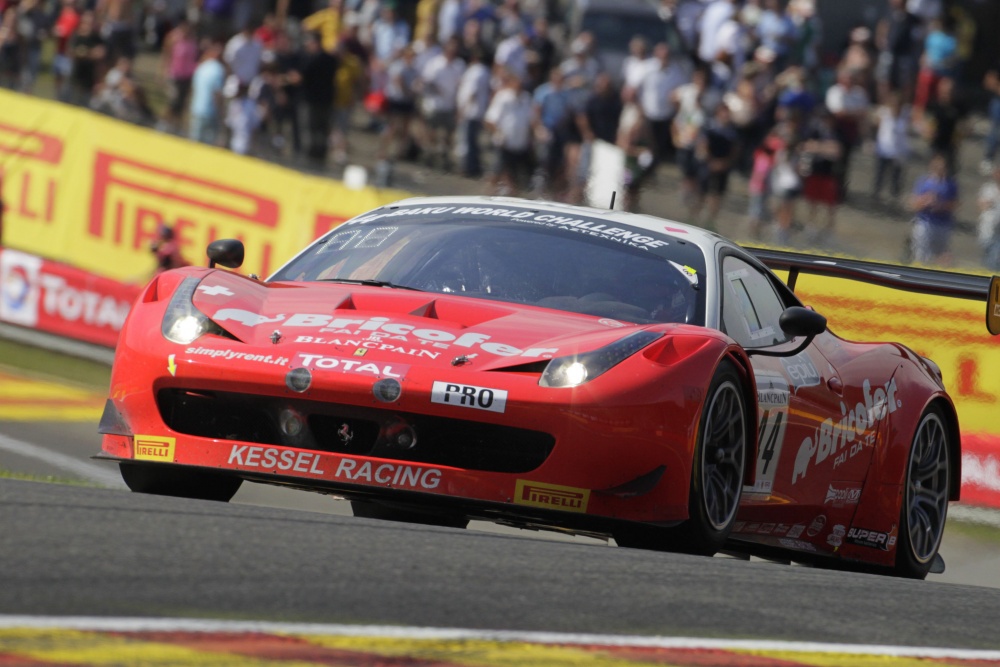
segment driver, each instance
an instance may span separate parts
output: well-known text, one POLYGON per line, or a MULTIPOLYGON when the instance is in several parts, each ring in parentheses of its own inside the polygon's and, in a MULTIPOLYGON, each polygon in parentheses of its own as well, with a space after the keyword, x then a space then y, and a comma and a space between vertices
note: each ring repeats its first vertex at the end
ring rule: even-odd
POLYGON ((658 263, 656 269, 633 274, 627 279, 625 302, 639 306, 649 313, 649 319, 659 322, 686 323, 690 317, 691 306, 694 302, 693 284, 683 268, 671 263, 658 263))

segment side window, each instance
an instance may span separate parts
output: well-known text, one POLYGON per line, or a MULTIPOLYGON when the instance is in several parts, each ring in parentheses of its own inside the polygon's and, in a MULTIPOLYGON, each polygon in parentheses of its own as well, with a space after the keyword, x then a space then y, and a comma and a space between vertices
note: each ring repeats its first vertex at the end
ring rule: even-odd
POLYGON ((722 311, 723 331, 745 348, 766 347, 784 342, 788 339, 779 327, 779 318, 785 307, 767 277, 756 268, 734 256, 725 256, 722 261, 722 311))

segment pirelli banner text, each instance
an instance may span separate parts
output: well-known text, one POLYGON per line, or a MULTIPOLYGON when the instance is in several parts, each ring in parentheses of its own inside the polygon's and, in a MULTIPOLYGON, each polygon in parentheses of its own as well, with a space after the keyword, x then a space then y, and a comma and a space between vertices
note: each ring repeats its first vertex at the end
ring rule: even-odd
POLYGON ((989 336, 985 326, 985 302, 925 296, 841 279, 799 275, 796 291, 803 302, 827 316, 832 331, 839 336, 855 341, 896 341, 935 361, 941 368, 946 387, 956 403, 963 440, 962 474, 962 501, 970 504, 1000 508, 1000 371, 1000 337, 989 336))
POLYGON ((349 217, 402 197, 406 193, 371 189, 353 190, 334 180, 312 176, 110 119, 88 111, 0 90, 0 194, 6 206, 2 244, 127 282, 146 282, 155 265, 148 247, 161 223, 175 229, 186 260, 204 265, 206 244, 218 238, 242 238, 248 247, 244 271, 266 276, 310 241, 349 217))

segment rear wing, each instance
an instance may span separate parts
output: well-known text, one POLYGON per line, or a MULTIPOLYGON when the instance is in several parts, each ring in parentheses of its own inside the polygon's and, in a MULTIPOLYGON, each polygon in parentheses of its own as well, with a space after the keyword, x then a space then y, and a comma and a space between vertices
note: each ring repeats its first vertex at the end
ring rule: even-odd
POLYGON ((986 302, 986 328, 993 335, 1000 335, 1000 276, 991 277, 849 259, 770 249, 746 247, 745 249, 770 269, 788 271, 788 287, 794 291, 798 276, 802 273, 842 278, 917 293, 986 302))

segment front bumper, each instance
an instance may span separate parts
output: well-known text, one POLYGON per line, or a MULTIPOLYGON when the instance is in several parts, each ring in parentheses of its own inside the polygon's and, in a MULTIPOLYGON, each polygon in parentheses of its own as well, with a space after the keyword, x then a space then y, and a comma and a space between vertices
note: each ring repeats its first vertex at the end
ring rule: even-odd
POLYGON ((670 524, 686 518, 692 449, 701 395, 697 386, 666 386, 662 371, 638 355, 625 361, 617 371, 574 389, 539 388, 537 373, 480 372, 465 367, 446 370, 411 365, 402 379, 403 394, 393 403, 379 402, 371 389, 378 376, 317 372, 307 393, 295 393, 284 384, 289 365, 272 363, 266 351, 223 362, 209 355, 187 354, 191 349, 165 344, 167 354, 121 345, 113 373, 111 394, 102 424, 104 458, 225 470, 242 478, 346 496, 454 508, 471 516, 601 531, 607 520, 670 524), (432 402, 433 383, 442 381, 468 386, 488 386, 507 394, 503 413, 432 402), (386 434, 399 425, 412 429, 417 443, 411 448, 399 448, 386 434), (294 412, 302 429, 293 434, 283 427, 281 419, 294 412), (628 378, 626 387, 616 382, 618 376, 628 378))

